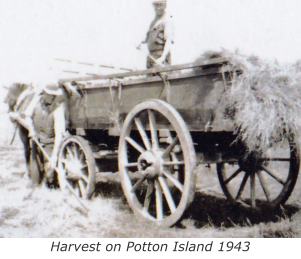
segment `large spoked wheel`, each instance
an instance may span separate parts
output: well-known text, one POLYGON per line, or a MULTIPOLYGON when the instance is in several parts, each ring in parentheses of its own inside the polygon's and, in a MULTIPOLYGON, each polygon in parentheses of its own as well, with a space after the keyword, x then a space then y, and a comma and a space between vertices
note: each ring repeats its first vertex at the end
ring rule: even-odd
POLYGON ((122 185, 124 193, 130 206, 138 217, 150 220, 161 226, 168 227, 173 225, 179 221, 188 205, 190 204, 194 197, 195 169, 196 164, 194 148, 190 133, 184 121, 178 112, 169 104, 163 101, 157 100, 149 100, 137 105, 128 115, 124 123, 120 137, 119 148, 119 169, 121 173, 122 185))
POLYGON ((77 136, 71 136, 66 139, 62 144, 59 153, 58 162, 59 174, 58 178, 59 180, 59 184, 61 187, 67 184, 72 188, 74 192, 78 197, 86 199, 90 199, 94 193, 95 187, 96 164, 91 150, 87 141, 81 137, 77 136))
POLYGON ((300 161, 296 144, 291 141, 286 140, 275 144, 268 150, 264 156, 252 153, 248 157, 247 159, 241 159, 235 164, 227 164, 223 163, 217 164, 217 171, 220 184, 224 193, 228 200, 234 203, 238 202, 249 207, 256 209, 263 207, 267 207, 274 208, 286 202, 293 190, 298 177, 300 161))

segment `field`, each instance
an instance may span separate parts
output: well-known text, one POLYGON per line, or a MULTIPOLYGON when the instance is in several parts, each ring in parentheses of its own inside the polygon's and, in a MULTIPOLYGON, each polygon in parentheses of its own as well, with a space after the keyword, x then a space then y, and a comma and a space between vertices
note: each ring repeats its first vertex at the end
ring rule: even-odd
POLYGON ((74 197, 67 191, 51 190, 44 187, 33 188, 30 181, 24 177, 25 167, 22 149, 18 142, 12 146, 0 147, 0 154, 1 158, 0 167, 0 237, 116 237, 184 237, 188 238, 197 237, 301 237, 301 214, 300 207, 301 181, 299 180, 291 197, 284 207, 276 211, 265 211, 256 214, 250 210, 231 205, 225 199, 218 182, 215 168, 198 167, 197 190, 194 201, 186 212, 182 223, 168 229, 162 229, 145 222, 137 221, 125 199, 117 175, 114 181, 101 183, 98 190, 99 195, 86 203, 90 210, 88 214, 84 212, 74 197))

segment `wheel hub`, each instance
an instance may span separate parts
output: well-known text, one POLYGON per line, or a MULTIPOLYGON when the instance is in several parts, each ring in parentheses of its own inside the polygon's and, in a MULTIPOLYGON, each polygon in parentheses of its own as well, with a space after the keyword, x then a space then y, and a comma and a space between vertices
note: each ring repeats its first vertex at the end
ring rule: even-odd
POLYGON ((157 178, 162 170, 161 171, 163 161, 162 156, 163 151, 156 151, 158 152, 151 151, 147 151, 143 153, 139 156, 138 162, 138 166, 139 170, 143 175, 146 179, 152 179, 157 178))
POLYGON ((76 178, 80 179, 81 177, 81 169, 82 165, 79 161, 75 160, 71 160, 73 161, 64 161, 65 163, 65 167, 67 175, 68 176, 72 178, 76 178))
POLYGON ((254 172, 263 164, 263 160, 261 158, 260 154, 257 152, 252 152, 245 158, 240 159, 239 162, 238 162, 241 169, 246 172, 254 172))

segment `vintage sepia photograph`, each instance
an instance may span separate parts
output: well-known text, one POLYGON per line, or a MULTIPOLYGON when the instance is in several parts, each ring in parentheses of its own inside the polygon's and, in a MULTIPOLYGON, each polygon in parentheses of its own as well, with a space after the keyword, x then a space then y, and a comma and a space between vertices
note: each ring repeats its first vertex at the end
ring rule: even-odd
MULTIPOLYGON (((0 94, 0 238, 301 238, 301 180, 298 176, 300 168, 301 120, 301 2, 296 0, 81 0, 1 0, 0 5, 0 94)), ((177 242, 175 249, 183 249, 177 242)))

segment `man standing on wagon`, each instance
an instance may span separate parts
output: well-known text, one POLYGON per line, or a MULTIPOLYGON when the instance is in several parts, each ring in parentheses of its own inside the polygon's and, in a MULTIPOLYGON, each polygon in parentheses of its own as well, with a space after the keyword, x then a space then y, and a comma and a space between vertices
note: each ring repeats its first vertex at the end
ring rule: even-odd
POLYGON ((158 1, 153 1, 153 5, 155 10, 156 15, 154 19, 151 24, 145 40, 141 43, 146 43, 148 47, 149 53, 147 60, 147 69, 157 66, 156 65, 166 66, 171 65, 171 48, 174 41, 174 28, 172 20, 172 17, 166 14, 166 9, 167 5, 166 0, 156 0, 158 1))

